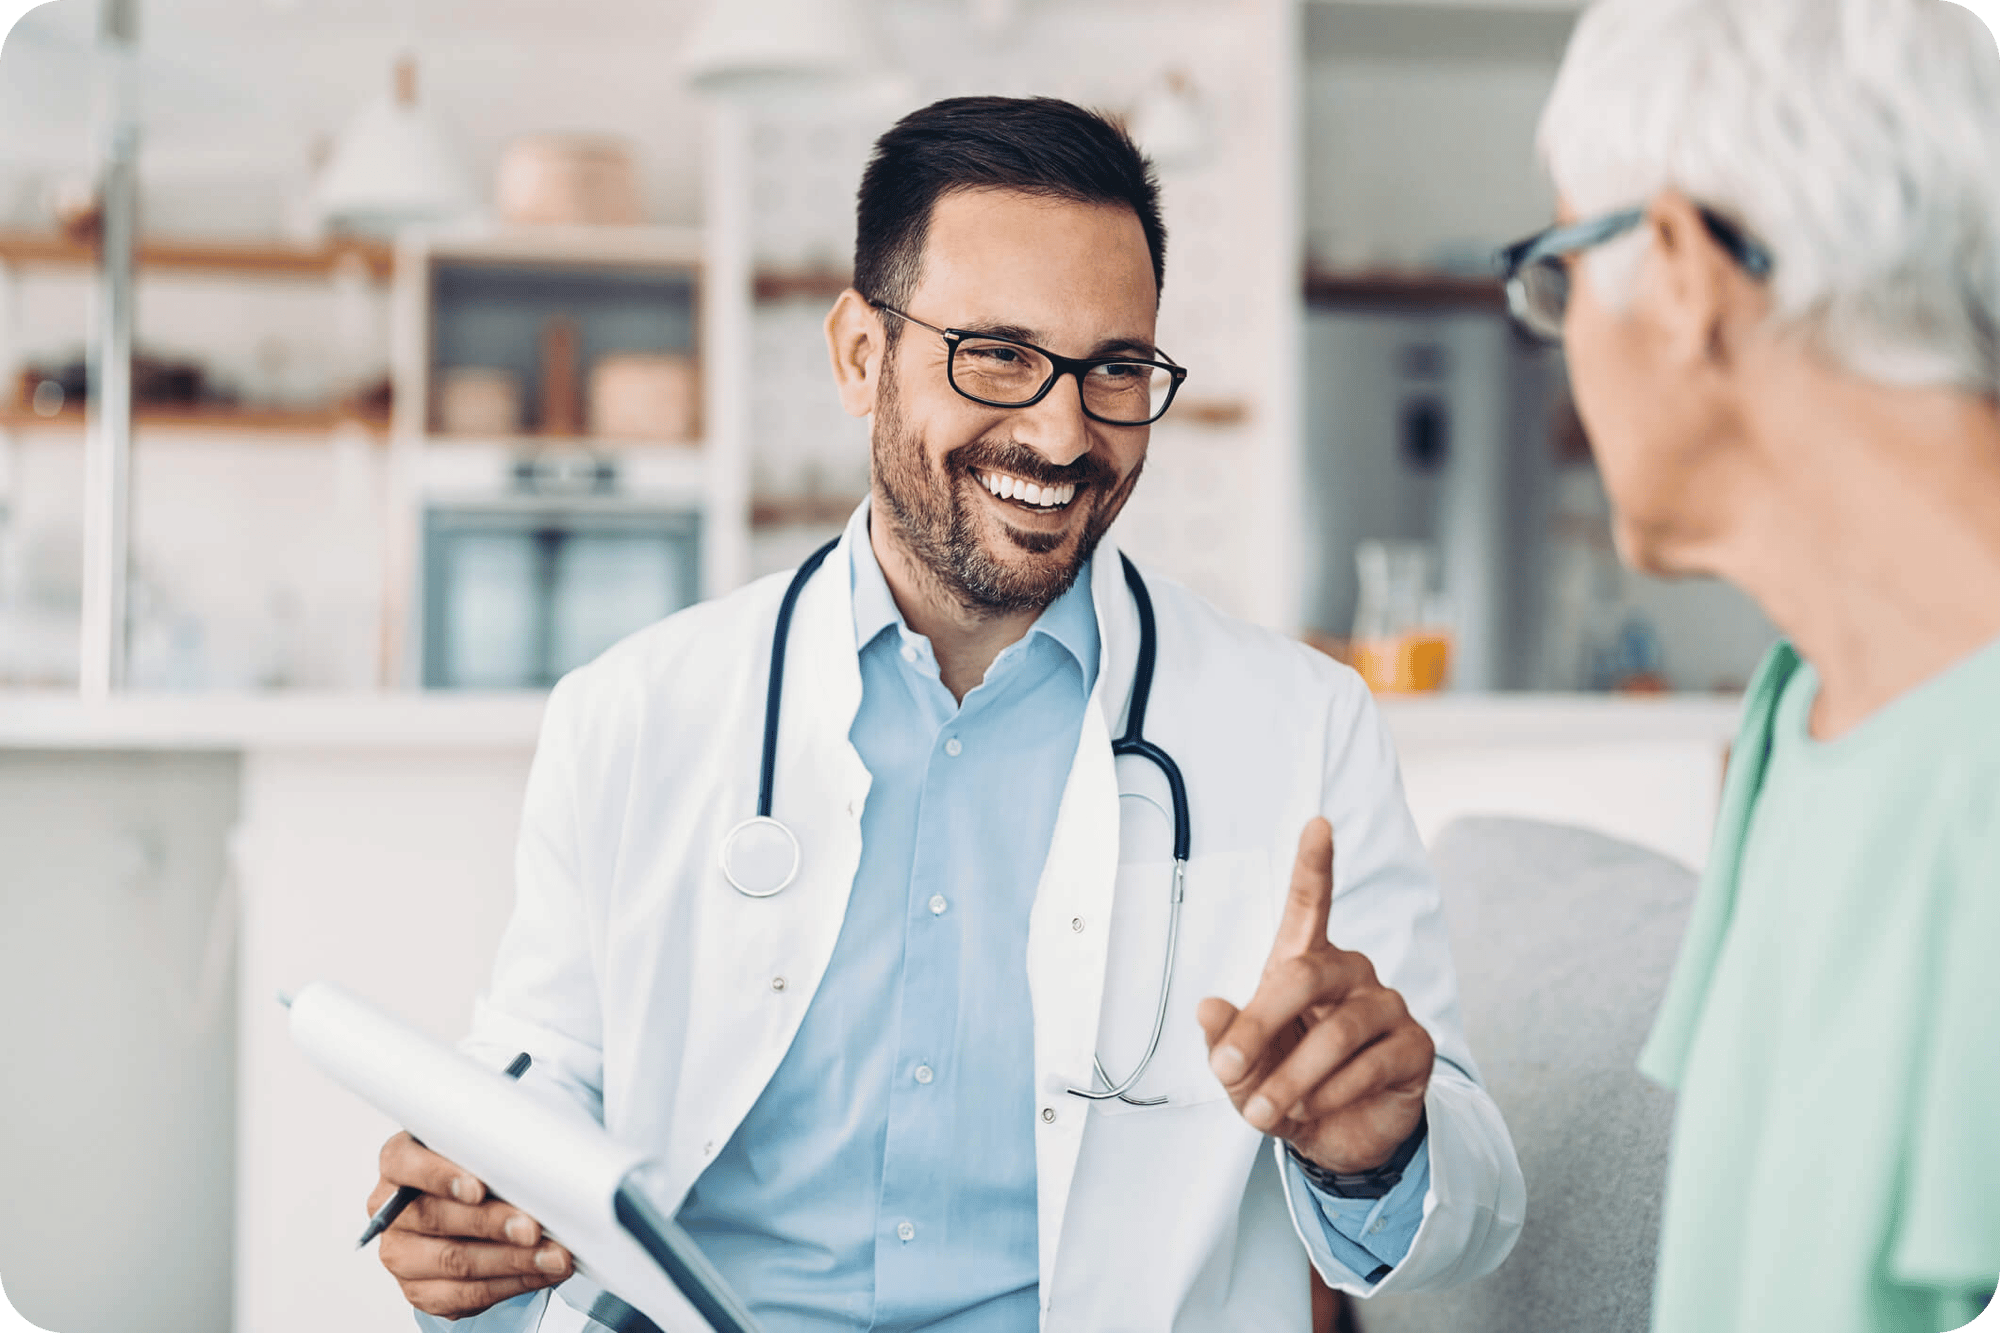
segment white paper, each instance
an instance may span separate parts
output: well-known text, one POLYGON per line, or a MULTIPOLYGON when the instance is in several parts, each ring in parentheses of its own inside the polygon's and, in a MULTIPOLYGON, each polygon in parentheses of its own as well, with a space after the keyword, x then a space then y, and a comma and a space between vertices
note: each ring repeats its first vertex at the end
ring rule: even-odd
POLYGON ((651 1164, 648 1156, 611 1138, 602 1128, 541 1103, 507 1078, 391 1017, 332 983, 314 982, 290 1002, 291 1037, 315 1066, 395 1120, 427 1147, 475 1174, 495 1194, 536 1218, 547 1233, 574 1254, 580 1271, 651 1318, 666 1333, 712 1333, 709 1325, 616 1219, 615 1193, 630 1174, 651 1164))

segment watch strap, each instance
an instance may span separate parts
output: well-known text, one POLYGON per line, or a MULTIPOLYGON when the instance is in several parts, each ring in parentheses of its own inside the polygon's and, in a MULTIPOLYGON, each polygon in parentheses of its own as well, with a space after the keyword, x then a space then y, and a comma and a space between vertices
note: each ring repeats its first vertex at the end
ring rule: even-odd
POLYGON ((1377 1199, 1386 1195, 1400 1183, 1406 1170, 1427 1137, 1427 1110, 1421 1111, 1417 1125, 1386 1162, 1371 1170, 1354 1173, 1334 1172, 1311 1160, 1290 1143, 1286 1144, 1287 1153, 1310 1183, 1333 1198, 1377 1199))

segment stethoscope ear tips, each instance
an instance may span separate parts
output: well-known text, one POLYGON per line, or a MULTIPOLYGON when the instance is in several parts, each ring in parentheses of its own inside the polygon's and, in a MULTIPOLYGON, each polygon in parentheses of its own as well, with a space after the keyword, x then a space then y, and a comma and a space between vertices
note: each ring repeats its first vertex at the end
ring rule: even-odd
POLYGON ((737 824, 726 834, 720 849, 720 867, 729 884, 744 896, 755 898, 771 897, 788 887, 796 877, 801 863, 801 851, 797 838, 787 826, 768 816, 753 816, 737 824))

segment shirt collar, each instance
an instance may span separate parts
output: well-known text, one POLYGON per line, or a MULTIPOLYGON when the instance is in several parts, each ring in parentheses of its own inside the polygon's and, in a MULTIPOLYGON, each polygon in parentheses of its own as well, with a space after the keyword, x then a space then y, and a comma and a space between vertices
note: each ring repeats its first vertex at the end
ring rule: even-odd
MULTIPOLYGON (((891 626, 914 638, 897 607, 871 543, 866 507, 849 529, 856 651, 860 652, 891 626)), ((1100 651, 1100 638, 1091 591, 1091 570, 1088 562, 1068 589, 1037 618, 1028 635, 1043 634, 1067 651, 1079 665, 1086 696, 1094 686, 1100 651)))

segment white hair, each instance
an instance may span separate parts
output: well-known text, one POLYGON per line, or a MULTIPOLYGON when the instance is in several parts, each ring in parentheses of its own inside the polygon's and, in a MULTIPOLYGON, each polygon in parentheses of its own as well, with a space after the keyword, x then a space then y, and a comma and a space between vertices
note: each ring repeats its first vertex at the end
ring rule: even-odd
MULTIPOLYGON (((1739 224, 1773 253, 1772 318, 1853 374, 1892 385, 1946 385, 2000 397, 2000 52, 1984 23, 1950 0, 1599 0, 1580 19, 1541 122, 1539 149, 1558 190, 1579 218, 1642 203, 1669 188, 1739 224)), ((1629 302, 1646 242, 1642 232, 1592 254, 1592 276, 1615 306, 1629 302)))

